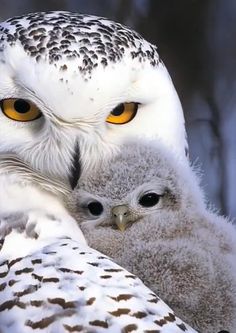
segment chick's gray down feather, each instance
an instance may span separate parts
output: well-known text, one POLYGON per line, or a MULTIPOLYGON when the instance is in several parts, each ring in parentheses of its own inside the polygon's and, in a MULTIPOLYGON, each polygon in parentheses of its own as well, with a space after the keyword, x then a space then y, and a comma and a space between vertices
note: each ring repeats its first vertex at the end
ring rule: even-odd
POLYGON ((175 310, 178 315, 200 332, 213 333, 223 330, 236 331, 236 231, 231 222, 206 208, 202 192, 199 186, 197 177, 192 176, 192 171, 179 164, 176 158, 168 155, 163 148, 139 142, 135 143, 131 141, 127 143, 116 157, 102 164, 88 178, 81 178, 79 183, 69 200, 69 206, 74 212, 76 219, 80 224, 89 245, 110 256, 117 262, 138 276, 153 290, 159 295, 175 310), (114 217, 114 208, 118 209, 126 207, 126 211, 120 214, 120 218, 124 221, 125 225, 123 233, 117 227, 117 217, 114 217))

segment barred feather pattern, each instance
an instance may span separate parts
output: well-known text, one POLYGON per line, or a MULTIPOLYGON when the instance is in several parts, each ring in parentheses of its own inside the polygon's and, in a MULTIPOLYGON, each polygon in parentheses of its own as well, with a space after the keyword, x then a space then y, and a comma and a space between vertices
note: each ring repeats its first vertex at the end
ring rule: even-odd
POLYGON ((12 260, 1 259, 0 266, 0 331, 4 333, 48 332, 52 333, 71 332, 140 332, 171 333, 195 332, 179 319, 175 315, 172 310, 135 276, 116 264, 112 260, 98 252, 69 238, 50 239, 47 244, 35 252, 24 257, 16 257, 12 260))

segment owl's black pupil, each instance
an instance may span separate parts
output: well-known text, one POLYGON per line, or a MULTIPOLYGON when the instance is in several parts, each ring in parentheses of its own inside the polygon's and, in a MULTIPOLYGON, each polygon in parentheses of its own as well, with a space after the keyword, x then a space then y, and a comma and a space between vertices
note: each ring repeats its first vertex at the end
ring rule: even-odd
POLYGON ((111 114, 115 116, 120 116, 124 111, 124 104, 120 104, 112 110, 111 114))
POLYGON ((103 207, 101 203, 97 201, 93 201, 95 202, 90 202, 87 207, 91 214, 97 216, 101 215, 101 214, 103 211, 103 207))
POLYGON ((26 101, 22 99, 19 99, 14 102, 14 106, 15 110, 19 113, 27 113, 30 109, 30 104, 26 101))
POLYGON ((159 201, 160 197, 161 196, 156 193, 148 193, 144 195, 139 199, 139 204, 144 207, 150 207, 155 206, 159 201))

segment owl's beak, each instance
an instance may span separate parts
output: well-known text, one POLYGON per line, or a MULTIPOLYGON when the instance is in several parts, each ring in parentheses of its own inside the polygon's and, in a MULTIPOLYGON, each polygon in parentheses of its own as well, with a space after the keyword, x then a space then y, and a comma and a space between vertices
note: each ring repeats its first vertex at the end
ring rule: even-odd
POLYGON ((119 205, 112 208, 112 215, 113 221, 117 226, 120 231, 124 232, 130 220, 130 214, 129 209, 127 205, 119 205))
POLYGON ((80 177, 81 171, 80 156, 80 152, 79 145, 77 142, 75 145, 72 162, 70 170, 69 178, 69 182, 71 186, 72 190, 73 189, 77 186, 78 181, 80 177))

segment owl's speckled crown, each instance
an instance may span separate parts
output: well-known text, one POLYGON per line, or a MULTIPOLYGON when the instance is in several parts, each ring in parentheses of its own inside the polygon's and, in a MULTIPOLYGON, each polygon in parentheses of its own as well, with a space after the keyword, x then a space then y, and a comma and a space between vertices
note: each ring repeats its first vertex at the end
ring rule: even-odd
POLYGON ((92 70, 98 66, 106 67, 109 64, 119 62, 127 52, 132 59, 137 58, 140 62, 148 60, 152 66, 156 66, 159 62, 159 57, 155 46, 148 43, 137 33, 118 23, 113 22, 107 19, 88 15, 60 11, 44 13, 44 12, 30 14, 9 19, 0 27, 2 34, 0 42, 3 48, 5 39, 9 45, 13 46, 18 42, 20 42, 27 54, 36 59, 37 62, 46 61, 52 64, 57 64, 59 60, 65 60, 64 64, 59 63, 59 71, 67 71, 67 60, 76 59, 80 59, 80 64, 77 68, 80 73, 84 75, 91 74, 92 70))

